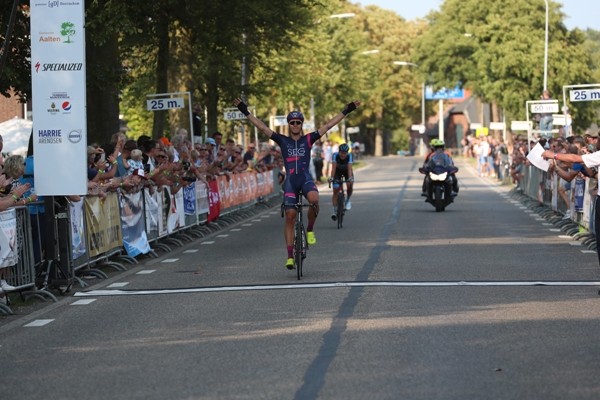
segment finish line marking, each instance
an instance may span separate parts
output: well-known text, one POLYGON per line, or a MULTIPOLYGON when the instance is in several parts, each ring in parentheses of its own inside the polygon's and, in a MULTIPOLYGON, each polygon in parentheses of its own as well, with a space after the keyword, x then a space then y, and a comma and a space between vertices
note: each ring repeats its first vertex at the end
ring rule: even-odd
POLYGON ((459 281, 437 282, 403 282, 381 281, 379 282, 343 282, 321 283, 297 284, 269 285, 229 286, 189 288, 171 289, 136 290, 119 290, 115 289, 95 290, 77 292, 72 296, 80 297, 117 296, 148 295, 174 294, 220 292, 250 291, 261 290, 303 289, 316 288, 340 288, 363 287, 450 287, 463 286, 486 287, 510 287, 539 286, 600 286, 600 281, 459 281))

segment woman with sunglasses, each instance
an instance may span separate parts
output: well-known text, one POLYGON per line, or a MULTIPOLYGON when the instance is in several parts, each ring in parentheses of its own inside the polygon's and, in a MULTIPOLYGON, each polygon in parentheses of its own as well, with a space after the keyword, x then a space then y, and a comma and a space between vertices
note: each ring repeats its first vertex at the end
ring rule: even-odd
POLYGON ((287 260, 285 265, 287 269, 294 269, 293 248, 294 225, 297 212, 295 208, 301 190, 311 205, 308 212, 307 237, 308 244, 316 244, 316 238, 314 232, 314 226, 319 209, 319 195, 317 187, 309 171, 311 152, 312 146, 332 128, 344 119, 346 115, 353 111, 361 104, 356 100, 347 104, 343 110, 314 132, 305 135, 302 129, 304 117, 300 111, 292 111, 287 117, 290 135, 286 136, 273 131, 262 121, 248 111, 248 106, 238 97, 233 103, 248 119, 258 129, 280 146, 286 171, 286 179, 283 186, 284 191, 285 223, 284 233, 287 249, 287 260))

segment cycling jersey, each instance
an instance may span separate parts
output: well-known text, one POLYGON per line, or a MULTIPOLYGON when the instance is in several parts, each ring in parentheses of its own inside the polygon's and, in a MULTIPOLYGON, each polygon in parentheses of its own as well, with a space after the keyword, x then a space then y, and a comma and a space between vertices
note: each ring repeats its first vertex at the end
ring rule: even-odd
POLYGON ((304 135, 297 140, 295 140, 290 137, 274 132, 271 136, 271 140, 278 144, 281 149, 286 172, 286 180, 283 185, 284 195, 284 204, 287 206, 294 206, 298 201, 298 196, 301 189, 305 196, 309 191, 318 191, 309 170, 309 166, 311 161, 311 149, 313 145, 321 136, 317 130, 309 134, 304 135))
POLYGON ((351 153, 348 153, 345 159, 342 159, 339 154, 339 153, 335 152, 332 157, 332 162, 336 164, 336 169, 334 173, 334 180, 341 180, 343 177, 348 178, 348 165, 351 165, 353 162, 353 157, 351 153))

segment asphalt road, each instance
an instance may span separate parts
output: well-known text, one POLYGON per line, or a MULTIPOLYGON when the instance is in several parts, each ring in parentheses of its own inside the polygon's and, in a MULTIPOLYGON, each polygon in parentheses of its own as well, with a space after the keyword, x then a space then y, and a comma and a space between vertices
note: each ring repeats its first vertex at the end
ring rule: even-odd
POLYGON ((580 247, 508 195, 508 189, 477 177, 472 168, 460 164, 461 192, 455 203, 439 214, 420 197, 422 177, 417 170, 422 160, 408 157, 368 158, 366 167, 356 172, 355 192, 342 231, 331 220, 330 190, 321 185, 321 214, 316 226, 318 243, 310 248, 302 281, 284 267, 283 221, 277 209, 266 210, 260 215, 134 267, 31 314, 0 319, 0 394, 1 398, 92 399, 596 399, 600 398, 600 280, 597 256, 580 247))

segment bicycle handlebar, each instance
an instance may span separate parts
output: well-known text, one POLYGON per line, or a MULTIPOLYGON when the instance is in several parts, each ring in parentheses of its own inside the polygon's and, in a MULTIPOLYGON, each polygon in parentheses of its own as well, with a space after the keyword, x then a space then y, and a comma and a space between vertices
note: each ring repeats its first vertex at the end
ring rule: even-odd
POLYGON ((348 180, 349 179, 340 180, 334 179, 336 180, 328 180, 328 187, 331 188, 331 184, 334 183, 339 183, 341 184, 351 182, 355 182, 355 180, 354 179, 348 180))

